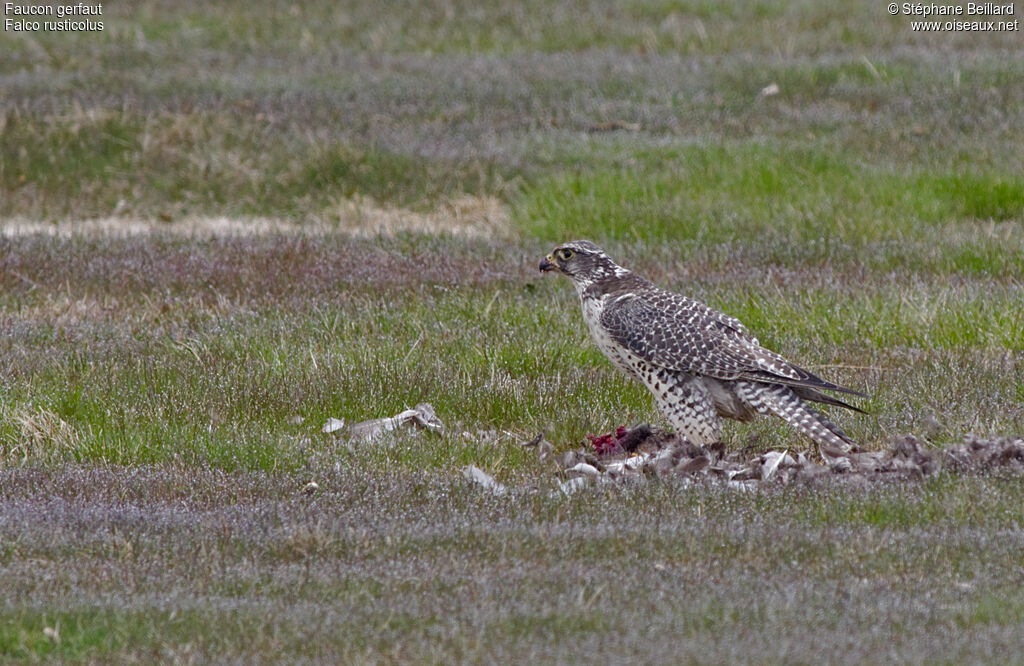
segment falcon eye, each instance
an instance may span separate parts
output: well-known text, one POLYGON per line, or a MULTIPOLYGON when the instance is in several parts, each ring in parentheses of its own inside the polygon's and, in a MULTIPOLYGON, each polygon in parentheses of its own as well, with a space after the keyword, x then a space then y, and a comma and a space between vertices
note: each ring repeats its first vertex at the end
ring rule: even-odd
POLYGON ((562 249, 557 252, 557 257, 563 261, 569 261, 574 255, 573 250, 569 249, 562 249))

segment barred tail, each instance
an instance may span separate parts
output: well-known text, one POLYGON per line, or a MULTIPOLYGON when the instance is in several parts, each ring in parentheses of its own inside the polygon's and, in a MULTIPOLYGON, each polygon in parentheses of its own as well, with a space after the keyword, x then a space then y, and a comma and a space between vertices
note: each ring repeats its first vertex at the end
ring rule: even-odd
POLYGON ((738 387, 742 396, 761 414, 774 414, 817 443, 825 455, 832 456, 841 455, 850 451, 854 442, 837 426, 802 400, 791 388, 781 385, 753 383, 745 383, 744 387, 738 387))

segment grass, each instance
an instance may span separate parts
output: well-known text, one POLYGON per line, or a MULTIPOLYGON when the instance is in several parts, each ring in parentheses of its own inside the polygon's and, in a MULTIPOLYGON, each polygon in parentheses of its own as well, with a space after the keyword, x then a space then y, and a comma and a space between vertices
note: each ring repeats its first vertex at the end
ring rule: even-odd
MULTIPOLYGON (((9 262, 7 295, 12 331, 4 342, 11 367, 5 403, 12 414, 46 410, 72 430, 75 446, 59 449, 74 459, 133 463, 181 458, 266 469, 298 466, 316 447, 296 447, 296 442, 331 416, 371 418, 390 415, 419 402, 432 401, 454 432, 510 428, 525 440, 541 429, 564 433, 561 445, 579 441, 585 433, 608 429, 630 414, 657 419, 643 390, 615 372, 589 344, 578 323, 578 306, 567 285, 537 277, 525 252, 509 264, 497 244, 434 245, 409 258, 402 254, 413 240, 375 241, 257 238, 201 242, 183 239, 110 241, 78 237, 67 241, 23 242, 24 255, 9 262), (355 262, 364 276, 381 275, 386 279, 352 280, 355 262)), ((993 280, 956 287, 918 283, 910 294, 901 279, 859 289, 834 275, 807 280, 803 274, 782 275, 767 290, 754 272, 735 274, 737 266, 689 266, 701 276, 679 275, 637 246, 648 272, 744 319, 770 347, 822 367, 845 366, 825 373, 874 393, 878 421, 854 420, 851 431, 875 441, 913 427, 929 410, 955 416, 953 433, 979 428, 972 419, 985 414, 981 435, 1020 431, 1020 412, 1014 405, 1019 384, 1011 356, 1023 350, 1017 287, 993 280), (952 381, 940 398, 912 387, 921 376, 891 374, 916 353, 920 372, 952 381), (915 404, 917 416, 893 421, 893 405, 915 404), (965 364, 973 367, 968 377, 954 377, 965 364)), ((13 421, 6 428, 12 451, 24 449, 38 434, 13 421)), ((458 440, 441 449, 459 451, 458 440)))
POLYGON ((540 235, 652 239, 662 241, 683 238, 697 247, 738 241, 797 252, 806 261, 848 262, 883 270, 909 266, 936 272, 977 272, 1013 275, 1021 272, 1020 255, 1000 252, 994 246, 1007 241, 1014 223, 1001 230, 997 225, 1018 219, 1024 207, 1024 182, 1004 173, 963 173, 962 165, 949 173, 936 173, 933 165, 925 173, 896 172, 837 158, 828 146, 790 148, 785 145, 729 142, 715 145, 693 145, 633 156, 619 167, 561 174, 532 189, 518 200, 519 214, 531 232, 540 235), (941 241, 954 234, 960 242, 941 241), (936 251, 921 251, 929 245, 936 251))
POLYGON ((322 477, 324 491, 313 499, 298 493, 302 477, 254 474, 227 475, 208 468, 191 468, 191 482, 183 487, 175 474, 156 468, 68 468, 5 479, 9 517, 27 521, 18 541, 3 554, 8 566, 28 560, 48 582, 25 576, 11 588, 21 597, 59 600, 61 611, 42 611, 29 605, 15 611, 1 636, 9 656, 87 660, 164 658, 329 660, 503 660, 519 655, 562 661, 599 648, 612 658, 740 658, 754 650, 772 660, 823 658, 857 661, 875 654, 870 643, 850 642, 849 637, 874 631, 892 655, 905 659, 967 658, 989 649, 993 656, 1019 650, 1019 594, 1006 584, 1004 563, 1019 554, 1014 540, 1001 538, 1022 516, 1000 509, 1019 497, 1015 480, 943 477, 918 485, 856 490, 828 486, 744 494, 668 483, 581 495, 571 503, 546 493, 497 499, 455 482, 413 474, 386 475, 354 465, 322 477), (80 556, 75 569, 55 569, 50 563, 69 547, 80 556), (932 639, 936 625, 958 628, 941 646, 932 639), (95 511, 86 518, 71 507, 86 498, 95 511), (46 626, 59 631, 60 643, 41 634, 46 626), (92 536, 85 545, 78 533, 84 528, 92 536), (879 510, 901 518, 879 520, 879 510))
MULTIPOLYGON (((935 444, 1024 433, 1023 322, 1024 152, 1019 38, 1012 34, 922 34, 868 2, 837 9, 812 3, 595 2, 467 3, 412 3, 384 15, 370 3, 224 3, 191 7, 155 1, 107 8, 103 33, 10 35, 0 59, 0 222, 85 229, 85 221, 144 222, 148 233, 5 233, 0 243, 0 513, 0 661, 416 662, 575 661, 826 662, 1002 662, 1021 651, 1020 478, 995 471, 860 486, 839 479, 741 494, 716 485, 658 481, 562 496, 549 464, 517 445, 544 430, 559 454, 619 425, 661 421, 644 390, 615 372, 586 339, 575 294, 564 280, 537 275, 538 258, 562 239, 591 236, 629 268, 741 318, 764 343, 840 384, 867 391, 870 416, 834 415, 862 446, 878 449, 907 431, 935 444), (351 445, 319 430, 330 416, 352 422, 391 415, 427 400, 447 427, 442 435, 402 433, 372 445, 351 445), (473 463, 514 489, 494 497, 463 481, 459 471, 473 463), (588 131, 608 122, 637 123, 637 131, 588 131), (351 234, 384 219, 395 234, 351 234), (230 234, 202 221, 222 216, 237 222, 230 234), (263 220, 282 223, 285 233, 257 233, 263 220)), ((728 448, 810 450, 789 428, 768 420, 725 426, 728 448)))
POLYGON ((0 153, 0 175, 9 191, 0 211, 7 216, 25 216, 35 219, 87 218, 113 215, 155 218, 166 221, 210 213, 255 217, 273 213, 305 220, 336 222, 338 201, 359 195, 411 206, 457 192, 484 190, 487 183, 501 179, 497 169, 483 166, 480 173, 452 168, 446 161, 438 162, 370 147, 357 147, 340 140, 326 142, 314 135, 275 137, 276 128, 269 122, 239 123, 227 114, 185 114, 90 111, 41 120, 16 110, 7 117, 3 135, 9 139, 0 153), (21 150, 27 145, 48 146, 42 150, 21 150))

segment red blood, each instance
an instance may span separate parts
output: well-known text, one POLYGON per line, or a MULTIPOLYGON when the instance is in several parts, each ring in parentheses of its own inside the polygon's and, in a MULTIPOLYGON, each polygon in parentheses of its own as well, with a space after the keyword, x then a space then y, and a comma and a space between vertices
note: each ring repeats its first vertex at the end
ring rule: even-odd
POLYGON ((608 433, 601 435, 586 434, 586 438, 593 444, 595 451, 598 455, 614 455, 622 453, 623 450, 617 441, 624 437, 627 432, 625 427, 621 426, 616 429, 615 433, 608 433))

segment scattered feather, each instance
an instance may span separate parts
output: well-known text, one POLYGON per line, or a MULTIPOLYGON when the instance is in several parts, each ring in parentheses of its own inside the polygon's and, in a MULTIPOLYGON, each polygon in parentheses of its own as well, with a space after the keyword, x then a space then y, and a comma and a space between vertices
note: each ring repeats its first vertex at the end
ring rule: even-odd
MULTIPOLYGON (((569 496, 589 486, 624 484, 662 478, 675 478, 685 486, 700 482, 721 484, 728 489, 743 492, 753 491, 768 483, 774 485, 836 483, 865 487, 884 480, 921 479, 943 470, 985 472, 997 468, 1024 474, 1024 437, 1008 437, 985 439, 969 434, 961 444, 938 449, 912 434, 897 436, 885 450, 843 452, 819 446, 818 456, 802 452, 791 455, 786 449, 751 455, 748 451, 729 451, 722 447, 699 447, 669 432, 647 425, 630 429, 620 427, 604 436, 587 435, 587 446, 560 454, 557 458, 560 493, 569 496), (633 451, 625 450, 624 441, 633 451)), ((476 467, 468 467, 465 471, 467 477, 502 494, 506 489, 476 467)), ((525 447, 550 446, 542 433, 530 441, 520 443, 525 447)))
POLYGON ((344 419, 338 419, 331 417, 333 418, 329 418, 322 428, 322 432, 327 433, 331 433, 344 428, 345 423, 344 419))
POLYGON ((562 493, 569 496, 575 493, 588 485, 590 481, 587 477, 579 476, 560 483, 559 487, 562 493))
POLYGON ((779 452, 773 451, 765 454, 762 458, 761 467, 761 479, 767 481, 773 476, 782 462, 789 457, 787 451, 779 452))
MULTIPOLYGON (((366 441, 374 439, 385 433, 393 431, 405 425, 409 425, 432 432, 443 432, 444 427, 431 404, 427 403, 420 403, 415 408, 406 410, 392 417, 374 419, 354 424, 347 429, 347 439, 366 441)), ((335 432, 344 428, 344 420, 331 418, 322 428, 323 432, 335 432)))
POLYGON ((568 475, 581 475, 593 478, 595 478, 601 474, 601 471, 596 468, 596 467, 585 462, 579 462, 571 468, 564 471, 568 475))
POLYGON ((551 454, 553 450, 553 445, 545 439, 545 431, 541 431, 536 437, 529 441, 521 442, 521 446, 525 448, 535 448, 537 451, 538 460, 542 462, 546 460, 551 454))
POLYGON ((480 486, 484 489, 491 492, 496 495, 504 495, 507 491, 507 487, 497 481, 490 475, 476 466, 470 465, 463 469, 463 474, 466 479, 480 486))

